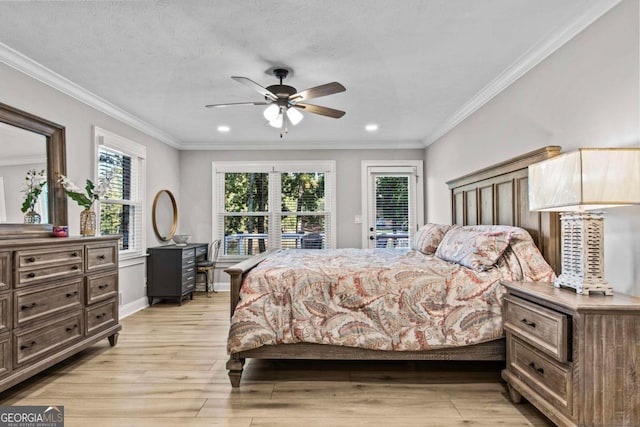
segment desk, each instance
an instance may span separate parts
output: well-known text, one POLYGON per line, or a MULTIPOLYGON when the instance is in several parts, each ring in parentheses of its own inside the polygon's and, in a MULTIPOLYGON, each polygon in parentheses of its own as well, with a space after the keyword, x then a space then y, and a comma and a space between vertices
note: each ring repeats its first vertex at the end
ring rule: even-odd
POLYGON ((153 305, 154 298, 169 299, 175 299, 181 305, 182 299, 188 296, 192 299, 195 288, 196 274, 196 261, 207 259, 208 243, 195 243, 183 246, 169 245, 148 248, 149 256, 147 260, 147 294, 149 306, 153 305))

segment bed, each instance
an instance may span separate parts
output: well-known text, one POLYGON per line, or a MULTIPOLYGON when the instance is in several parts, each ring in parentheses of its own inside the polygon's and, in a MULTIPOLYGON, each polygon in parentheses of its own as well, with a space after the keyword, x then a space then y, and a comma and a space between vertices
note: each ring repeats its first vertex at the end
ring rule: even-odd
POLYGON ((448 182, 451 193, 452 226, 430 224, 421 228, 413 244, 426 250, 368 250, 358 249, 277 251, 260 254, 225 270, 231 277, 231 321, 228 348, 230 357, 227 366, 232 387, 239 387, 246 358, 279 359, 374 360, 505 360, 505 350, 501 319, 502 280, 549 280, 559 265, 559 223, 557 214, 528 211, 527 182, 527 166, 558 154, 559 146, 543 148, 448 182), (482 250, 469 252, 470 242, 482 242, 482 250))

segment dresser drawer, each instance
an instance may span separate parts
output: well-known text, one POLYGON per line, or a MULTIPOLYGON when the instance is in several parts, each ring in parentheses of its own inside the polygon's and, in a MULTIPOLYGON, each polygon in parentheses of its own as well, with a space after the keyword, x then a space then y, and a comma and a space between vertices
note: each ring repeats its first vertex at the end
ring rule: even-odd
POLYGON ((521 337, 534 346, 561 362, 566 362, 569 354, 569 338, 568 327, 569 321, 567 315, 545 308, 515 296, 510 295, 504 299, 504 328, 521 337))
POLYGON ((194 258, 195 256, 195 248, 191 248, 189 249, 184 249, 182 252, 182 258, 185 259, 190 258, 194 258))
POLYGON ((29 268, 19 269, 16 273, 16 288, 32 285, 44 282, 49 282, 54 280, 67 278, 80 277, 83 275, 82 266, 82 260, 80 259, 72 263, 52 265, 38 268, 29 268))
POLYGON ((83 246, 70 246, 62 248, 17 251, 15 256, 17 269, 23 270, 41 267, 45 266, 49 267, 53 265, 74 263, 75 264, 82 263, 83 255, 83 246))
POLYGON ((196 277, 195 273, 191 273, 191 274, 183 276, 182 281, 182 293, 188 292, 189 291, 195 289, 196 277))
POLYGON ((87 336, 102 328, 116 324, 118 319, 118 309, 116 299, 94 305, 85 309, 86 322, 87 328, 87 336))
POLYGON ((12 317, 11 310, 11 293, 7 293, 3 294, 0 294, 0 334, 9 331, 11 328, 12 317))
POLYGON ((118 274, 116 271, 104 274, 96 274, 86 277, 86 288, 87 304, 92 304, 98 301, 117 297, 118 274))
POLYGON ((85 259, 86 271, 88 272, 110 268, 117 268, 117 245, 103 245, 95 244, 93 245, 86 245, 85 259))
POLYGON ((0 377, 1 377, 11 372, 11 360, 10 341, 11 337, 10 333, 4 333, 0 335, 0 377))
POLYGON ((72 343, 79 340, 83 336, 82 323, 82 313, 79 309, 79 311, 62 316, 55 320, 47 322, 40 326, 15 330, 14 331, 13 351, 14 357, 14 368, 45 357, 57 350, 67 347, 72 343))
POLYGON ((36 321, 63 311, 75 308, 81 308, 83 299, 82 288, 82 279, 73 281, 69 281, 52 285, 30 287, 26 289, 14 292, 14 327, 22 327, 26 322, 36 321))
POLYGON ((521 341, 516 337, 509 338, 509 354, 507 362, 510 370, 516 374, 519 378, 543 396, 548 401, 553 402, 554 406, 561 409, 569 416, 572 412, 572 370, 570 365, 560 364, 537 350, 521 341))
POLYGON ((11 252, 0 252, 0 291, 7 290, 11 289, 11 276, 12 271, 11 260, 11 252))

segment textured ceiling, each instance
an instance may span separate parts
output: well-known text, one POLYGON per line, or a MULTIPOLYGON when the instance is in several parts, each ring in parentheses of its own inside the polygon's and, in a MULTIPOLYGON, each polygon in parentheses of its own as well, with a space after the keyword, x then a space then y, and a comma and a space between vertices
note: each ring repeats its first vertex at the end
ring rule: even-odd
POLYGON ((164 132, 182 146, 191 148, 279 142, 279 131, 268 126, 262 116, 263 107, 242 106, 219 109, 204 109, 204 104, 229 102, 262 101, 258 93, 229 79, 231 75, 245 76, 265 86, 277 83, 268 71, 281 65, 294 71, 286 83, 300 90, 333 81, 341 82, 348 90, 310 102, 347 111, 347 115, 338 120, 306 113, 303 121, 291 129, 285 140, 298 144, 341 143, 350 146, 384 142, 427 143, 439 129, 494 80, 536 48, 552 39, 604 0, 325 0, 321 1, 273 0, 169 0, 161 1, 22 1, 0 1, 0 42, 164 132), (376 133, 365 133, 364 126, 373 121, 381 126, 376 133), (215 131, 219 124, 232 127, 227 135, 215 131))

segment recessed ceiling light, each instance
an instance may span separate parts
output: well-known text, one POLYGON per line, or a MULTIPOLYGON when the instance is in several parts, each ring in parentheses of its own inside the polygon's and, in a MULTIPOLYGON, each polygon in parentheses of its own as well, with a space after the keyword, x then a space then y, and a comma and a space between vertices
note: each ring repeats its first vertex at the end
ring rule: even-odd
POLYGON ((230 131, 230 127, 225 125, 221 125, 217 127, 218 132, 225 133, 230 131))
POLYGON ((378 130, 378 125, 374 123, 370 123, 365 126, 365 130, 369 132, 374 132, 378 130))

